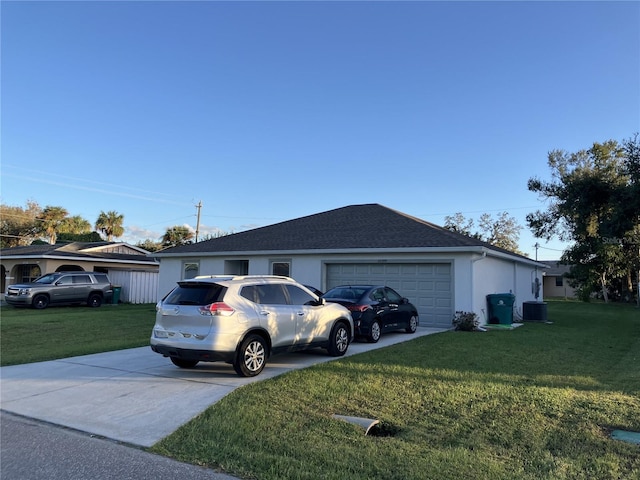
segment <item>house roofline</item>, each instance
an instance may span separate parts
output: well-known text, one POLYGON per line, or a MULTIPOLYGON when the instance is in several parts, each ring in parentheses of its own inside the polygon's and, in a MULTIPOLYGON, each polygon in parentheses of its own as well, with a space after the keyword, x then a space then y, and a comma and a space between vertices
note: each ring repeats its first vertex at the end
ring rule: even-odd
POLYGON ((483 246, 465 246, 463 247, 415 247, 384 249, 386 248, 338 249, 289 250, 268 250, 205 252, 161 253, 157 252, 152 255, 162 260, 162 258, 189 258, 243 256, 278 256, 301 255, 323 255, 346 254, 372 254, 383 253, 385 254, 396 253, 402 254, 407 253, 444 253, 448 254, 455 253, 472 253, 500 258, 527 264, 540 268, 549 268, 544 264, 520 255, 502 252, 483 246))
POLYGON ((140 261, 120 259, 115 259, 91 257, 83 257, 59 255, 41 254, 39 255, 14 255, 4 256, 0 259, 5 261, 14 260, 43 260, 41 259, 56 260, 81 261, 97 263, 112 263, 125 264, 148 265, 159 265, 158 260, 148 261, 140 261))

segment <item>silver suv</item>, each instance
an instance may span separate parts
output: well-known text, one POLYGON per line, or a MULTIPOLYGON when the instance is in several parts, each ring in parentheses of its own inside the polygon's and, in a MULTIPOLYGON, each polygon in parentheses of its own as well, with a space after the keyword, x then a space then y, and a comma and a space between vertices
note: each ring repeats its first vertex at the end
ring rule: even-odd
POLYGON ((288 277, 272 276, 221 276, 211 275, 182 281, 156 305, 156 321, 150 341, 152 350, 167 357, 179 368, 193 368, 201 361, 209 362, 222 361, 232 364, 238 375, 247 377, 259 375, 270 355, 318 347, 325 348, 331 356, 343 356, 353 338, 353 323, 349 310, 338 304, 325 302, 307 288, 288 277))
POLYGON ((63 272, 49 273, 37 278, 34 282, 21 284, 8 285, 4 300, 9 304, 15 306, 30 306, 37 309, 43 309, 52 304, 64 304, 85 303, 91 307, 100 307, 103 302, 112 300, 113 288, 106 273, 76 271, 72 272, 63 272))

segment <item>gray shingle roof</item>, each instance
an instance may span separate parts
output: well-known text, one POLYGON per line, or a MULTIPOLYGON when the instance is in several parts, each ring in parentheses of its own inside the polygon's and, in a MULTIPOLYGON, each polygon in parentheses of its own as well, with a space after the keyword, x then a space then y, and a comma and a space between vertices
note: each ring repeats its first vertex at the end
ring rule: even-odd
POLYGON ((481 246, 515 255, 474 238, 450 231, 439 226, 394 210, 378 204, 364 204, 344 207, 283 222, 188 245, 178 246, 157 252, 157 256, 201 253, 275 251, 344 250, 355 249, 388 249, 446 247, 474 247, 481 246))
POLYGON ((547 276, 563 276, 570 272, 571 266, 567 265, 561 264, 559 260, 555 260, 551 261, 539 261, 550 268, 545 270, 544 274, 547 276))

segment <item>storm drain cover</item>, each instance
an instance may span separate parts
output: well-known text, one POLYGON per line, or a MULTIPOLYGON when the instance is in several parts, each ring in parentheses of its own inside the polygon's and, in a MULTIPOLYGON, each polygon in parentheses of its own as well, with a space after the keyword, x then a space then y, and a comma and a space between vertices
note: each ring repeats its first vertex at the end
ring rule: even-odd
POLYGON ((614 439, 636 444, 640 445, 640 432, 636 432, 621 430, 613 430, 611 434, 611 438, 614 439))

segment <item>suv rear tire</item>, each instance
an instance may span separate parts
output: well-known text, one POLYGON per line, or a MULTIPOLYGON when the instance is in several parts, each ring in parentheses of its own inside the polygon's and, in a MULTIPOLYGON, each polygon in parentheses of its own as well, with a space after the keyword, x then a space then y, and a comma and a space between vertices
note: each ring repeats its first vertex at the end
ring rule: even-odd
POLYGON ((98 294, 94 293, 90 295, 89 294, 88 303, 87 301, 88 305, 89 306, 93 308, 100 307, 102 304, 102 297, 98 294))
POLYGON ((241 344, 233 363, 234 368, 237 374, 244 377, 252 377, 258 375, 263 369, 266 363, 267 353, 267 347, 264 338, 256 334, 252 334, 246 337, 241 344))

